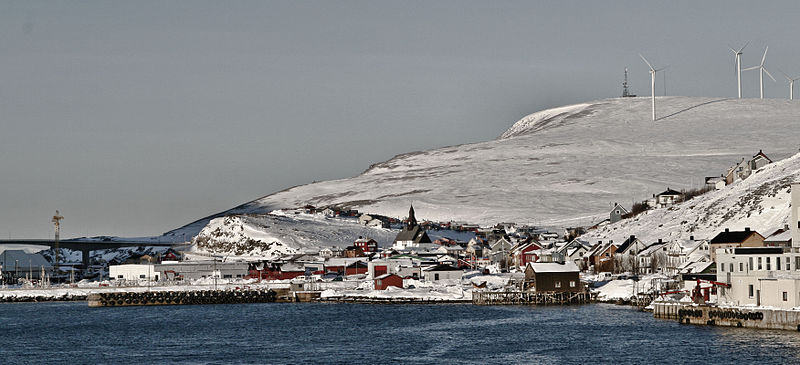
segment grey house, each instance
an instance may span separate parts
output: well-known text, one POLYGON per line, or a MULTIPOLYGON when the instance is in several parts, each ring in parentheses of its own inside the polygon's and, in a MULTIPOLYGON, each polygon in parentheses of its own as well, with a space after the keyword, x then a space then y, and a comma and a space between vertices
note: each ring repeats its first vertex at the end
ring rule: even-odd
POLYGON ((616 202, 615 205, 611 211, 610 214, 610 223, 615 223, 623 219, 623 216, 630 213, 626 209, 616 202))

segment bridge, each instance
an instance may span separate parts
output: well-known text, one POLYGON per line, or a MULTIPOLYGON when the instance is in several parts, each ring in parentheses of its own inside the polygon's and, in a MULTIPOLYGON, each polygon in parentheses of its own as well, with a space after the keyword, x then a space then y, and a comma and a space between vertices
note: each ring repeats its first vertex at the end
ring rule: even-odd
MULTIPOLYGON (((186 245, 188 242, 168 242, 138 241, 132 240, 128 241, 122 240, 91 240, 69 239, 59 241, 59 247, 82 252, 82 263, 84 267, 88 267, 90 260, 90 252, 95 250, 110 249, 116 249, 128 247, 172 247, 186 245)), ((29 245, 46 246, 52 248, 56 247, 54 239, 7 239, 5 240, 0 240, 0 246, 8 244, 21 245, 29 245)))

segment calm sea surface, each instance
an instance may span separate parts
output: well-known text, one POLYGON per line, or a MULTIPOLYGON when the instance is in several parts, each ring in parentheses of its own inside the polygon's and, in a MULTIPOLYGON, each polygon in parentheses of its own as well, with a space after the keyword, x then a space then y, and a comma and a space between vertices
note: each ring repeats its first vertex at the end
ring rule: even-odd
POLYGON ((652 318, 651 314, 613 305, 591 305, 564 307, 549 307, 446 305, 274 304, 139 307, 90 309, 83 303, 18 303, 0 305, 0 362, 10 364, 51 363, 140 363, 278 363, 311 364, 436 363, 482 364, 493 363, 691 363, 800 364, 800 334, 795 332, 737 329, 685 325, 652 318))

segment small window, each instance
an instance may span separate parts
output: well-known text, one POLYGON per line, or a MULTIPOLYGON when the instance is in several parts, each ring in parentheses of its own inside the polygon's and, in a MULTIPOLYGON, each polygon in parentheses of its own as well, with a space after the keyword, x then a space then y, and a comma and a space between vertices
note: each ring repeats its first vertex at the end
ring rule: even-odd
POLYGON ((434 275, 434 280, 437 280, 438 282, 439 278, 439 274, 437 273, 435 274, 434 275))
POLYGON ((118 279, 122 279, 125 277, 122 275, 118 275, 117 277, 118 279))
POLYGON ((767 271, 771 270, 770 259, 770 257, 766 257, 766 269, 767 271))
POLYGON ((145 275, 144 274, 140 274, 139 277, 140 279, 144 279, 145 277, 145 275))
POLYGON ((786 257, 785 260, 785 270, 789 271, 791 270, 790 265, 791 265, 789 257, 786 257))
POLYGON ((555 284, 555 288, 561 288, 561 283, 560 281, 556 281, 555 284))
POLYGON ((748 285, 748 294, 750 298, 752 298, 754 294, 754 288, 752 284, 750 285, 748 285))
POLYGON ((753 271, 754 267, 753 269, 753 259, 754 258, 750 257, 747 259, 749 260, 748 269, 749 271, 753 271))
POLYGON ((720 263, 720 271, 723 272, 725 271, 725 265, 724 263, 720 263))
POLYGON ((776 257, 776 270, 781 270, 781 259, 780 257, 776 257))
POLYGON ((782 291, 782 300, 784 301, 788 301, 788 293, 784 291, 783 293, 782 291))
POLYGON ((744 264, 745 263, 741 262, 739 264, 739 272, 743 272, 744 270, 744 264))
POLYGON ((757 259, 758 267, 757 265, 758 270, 762 270, 762 257, 758 257, 757 259))
POLYGON ((730 263, 729 266, 729 271, 732 272, 734 271, 734 263, 730 263))
POLYGON ((615 214, 619 215, 621 213, 619 212, 621 211, 617 210, 616 209, 615 214))
POLYGON ((800 270, 800 256, 796 256, 795 259, 795 270, 800 270))
POLYGON ((572 288, 576 287, 576 282, 574 281, 570 281, 570 287, 572 287, 572 288))

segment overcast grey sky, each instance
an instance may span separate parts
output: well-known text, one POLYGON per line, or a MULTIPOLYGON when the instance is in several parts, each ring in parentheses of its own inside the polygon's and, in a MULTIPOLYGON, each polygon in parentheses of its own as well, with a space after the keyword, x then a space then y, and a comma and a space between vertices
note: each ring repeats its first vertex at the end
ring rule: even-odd
MULTIPOLYGON (((518 119, 539 109, 620 95, 623 67, 629 66, 632 93, 649 95, 649 74, 637 54, 641 52, 658 66, 667 65, 667 94, 697 96, 736 96, 733 55, 726 47, 751 42, 744 54, 744 67, 758 64, 765 45, 771 46, 766 65, 777 78, 779 69, 800 77, 800 51, 797 40, 800 2, 666 1, 561 1, 483 2, 461 1, 246 1, 220 2, 182 1, 59 2, 0 1, 0 236, 43 238, 53 234, 49 219, 57 208, 64 216, 62 236, 158 234, 196 219, 293 185, 356 175, 372 164, 405 152, 495 138, 518 119)), ((782 79, 766 85, 767 97, 786 97, 787 85, 782 79)), ((757 96, 757 72, 744 74, 744 96, 757 96)))

